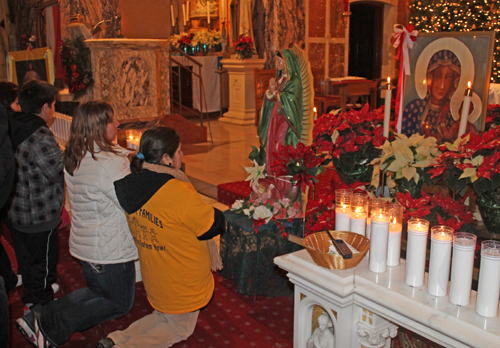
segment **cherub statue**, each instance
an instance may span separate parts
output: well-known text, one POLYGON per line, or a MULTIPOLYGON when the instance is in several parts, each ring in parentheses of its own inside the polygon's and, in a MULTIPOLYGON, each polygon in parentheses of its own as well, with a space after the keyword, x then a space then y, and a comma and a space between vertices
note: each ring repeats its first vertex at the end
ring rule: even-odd
POLYGON ((318 328, 316 328, 311 336, 307 341, 306 348, 334 348, 334 335, 332 331, 333 324, 331 319, 327 313, 323 312, 318 318, 318 328))

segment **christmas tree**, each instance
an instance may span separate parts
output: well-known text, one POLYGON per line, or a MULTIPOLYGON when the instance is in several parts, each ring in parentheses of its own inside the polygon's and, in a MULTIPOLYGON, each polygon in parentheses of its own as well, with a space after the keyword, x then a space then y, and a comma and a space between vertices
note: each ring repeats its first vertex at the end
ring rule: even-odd
POLYGON ((496 0, 457 0, 453 1, 447 0, 413 0, 410 5, 410 23, 414 25, 417 31, 424 32, 467 31, 495 31, 495 40, 494 55, 492 65, 491 82, 500 83, 500 1, 496 0))

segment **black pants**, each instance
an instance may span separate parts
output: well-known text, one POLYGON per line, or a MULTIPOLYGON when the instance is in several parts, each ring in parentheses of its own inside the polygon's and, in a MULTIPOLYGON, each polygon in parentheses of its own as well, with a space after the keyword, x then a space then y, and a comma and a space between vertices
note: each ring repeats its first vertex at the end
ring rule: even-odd
POLYGON ((18 270, 22 276, 24 288, 24 293, 22 299, 23 303, 44 304, 52 300, 54 296, 51 284, 56 282, 57 274, 56 269, 59 253, 58 231, 57 228, 46 232, 26 233, 10 228, 12 238, 19 267, 18 270))

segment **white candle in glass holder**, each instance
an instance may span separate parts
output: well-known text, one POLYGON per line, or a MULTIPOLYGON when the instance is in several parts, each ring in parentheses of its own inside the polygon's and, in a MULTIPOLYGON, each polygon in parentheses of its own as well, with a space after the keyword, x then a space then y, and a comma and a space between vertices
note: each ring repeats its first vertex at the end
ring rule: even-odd
POLYGON ((405 284, 415 287, 423 286, 424 282, 425 266, 427 246, 427 238, 429 226, 429 222, 424 219, 410 219, 408 222, 408 235, 407 248, 406 263, 405 284))
POLYGON ((353 193, 352 198, 351 204, 350 223, 350 232, 356 233, 364 236, 365 234, 366 223, 367 213, 367 200, 368 198, 366 193, 353 193))
POLYGON ((336 231, 345 231, 350 232, 350 217, 351 209, 352 189, 339 189, 335 191, 336 200, 335 205, 336 206, 335 211, 335 219, 336 217, 335 226, 336 231))
POLYGON ((447 295, 451 259, 452 243, 454 230, 452 228, 445 226, 434 226, 431 230, 431 245, 428 282, 428 293, 434 296, 443 296, 447 295))
POLYGON ((401 245, 402 227, 401 223, 394 222, 390 222, 389 227, 388 247, 387 258, 387 266, 398 266, 400 263, 401 245))
POLYGON ((388 244, 387 257, 387 266, 398 266, 400 262, 401 246, 402 227, 403 217, 403 206, 397 203, 390 205, 389 210, 390 219, 389 230, 388 244))
POLYGON ((350 231, 364 236, 365 234, 366 222, 367 218, 367 214, 363 212, 352 212, 350 215, 350 231))
POLYGON ((482 242, 481 253, 481 260, 478 284, 477 298, 476 303, 476 313, 485 317, 496 317, 498 313, 498 308, 500 292, 500 242, 498 241, 487 240, 482 242))
POLYGON ((388 238, 389 228, 389 218, 387 213, 381 211, 374 214, 372 212, 371 221, 370 258, 369 259, 369 270, 376 273, 382 273, 386 271, 388 238))
POLYGON ((453 255, 452 262, 449 301, 453 304, 461 306, 467 306, 470 302, 470 297, 473 274, 474 255, 477 237, 473 233, 458 232, 454 234, 453 247, 453 255))

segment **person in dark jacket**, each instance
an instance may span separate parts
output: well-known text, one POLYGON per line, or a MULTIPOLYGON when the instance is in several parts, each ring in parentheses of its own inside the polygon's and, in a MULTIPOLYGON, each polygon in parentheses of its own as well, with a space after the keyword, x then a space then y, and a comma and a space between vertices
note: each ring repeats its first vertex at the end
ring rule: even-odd
MULTIPOLYGON (((7 113, 4 107, 0 105, 0 214, 10 194, 14 176, 15 162, 11 142, 8 133, 8 124, 7 113)), ((1 269, 7 272, 0 272, 0 347, 7 347, 8 343, 9 318, 7 294, 6 288, 7 288, 6 282, 9 281, 9 275, 13 275, 14 279, 12 281, 17 282, 17 276, 12 271, 10 267, 10 261, 2 245, 0 250, 1 269), (8 267, 4 263, 4 256, 8 262, 8 267)), ((0 215, 0 229, 1 227, 2 216, 0 215)))
POLYGON ((53 134, 47 125, 55 114, 54 104, 58 89, 48 83, 40 81, 32 81, 23 86, 18 97, 22 112, 12 114, 10 120, 10 136, 15 156, 16 168, 13 190, 6 221, 11 233, 18 263, 24 286, 23 302, 28 308, 34 304, 45 304, 53 299, 52 283, 56 282, 56 266, 59 250, 57 228, 61 220, 61 213, 64 197, 64 185, 62 153, 53 134))
MULTIPOLYGON (((14 156, 10 139, 8 135, 8 115, 21 110, 18 101, 18 89, 17 85, 11 82, 0 82, 0 103, 5 109, 1 111, 0 120, 0 161, 1 165, 0 172, 0 230, 6 213, 5 209, 2 209, 7 201, 10 194, 14 173, 14 156)), ((3 277, 7 293, 16 287, 18 283, 18 276, 13 272, 10 259, 2 243, 0 241, 0 275, 3 277)))

